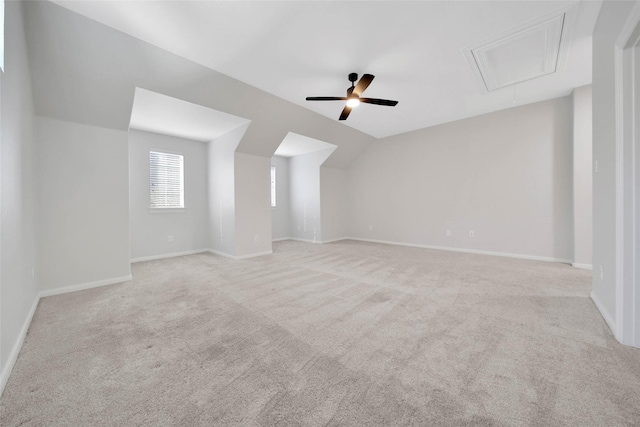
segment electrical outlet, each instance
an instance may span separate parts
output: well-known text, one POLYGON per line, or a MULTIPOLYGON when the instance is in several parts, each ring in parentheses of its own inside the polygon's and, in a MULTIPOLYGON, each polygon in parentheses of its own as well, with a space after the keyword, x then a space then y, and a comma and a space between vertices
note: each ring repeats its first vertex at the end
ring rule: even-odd
POLYGON ((168 238, 168 243, 172 243, 174 242, 174 238, 173 235, 169 235, 168 238))
POLYGON ((475 232, 473 231, 469 231, 469 237, 471 238, 475 237, 475 232))
POLYGON ((260 239, 259 235, 255 234, 257 235, 254 235, 254 242, 259 242, 260 240, 260 239))
POLYGON ((598 173, 599 171, 599 169, 598 160, 595 160, 594 165, 594 173, 598 173))
POLYGON ((448 229, 446 231, 446 236, 450 237, 451 235, 451 231, 452 230, 448 229))
POLYGON ((368 230, 371 231, 373 230, 373 227, 370 223, 368 226, 368 230))
POLYGON ((601 264, 599 267, 599 272, 600 280, 603 280, 604 278, 604 274, 603 267, 601 264))

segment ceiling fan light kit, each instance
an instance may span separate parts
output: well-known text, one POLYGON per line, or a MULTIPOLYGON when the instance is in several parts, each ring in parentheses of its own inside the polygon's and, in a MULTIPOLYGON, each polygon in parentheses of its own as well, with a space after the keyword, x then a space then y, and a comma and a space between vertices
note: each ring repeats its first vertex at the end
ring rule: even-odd
POLYGON ((360 103, 359 97, 356 95, 351 95, 347 100, 346 104, 348 107, 353 108, 357 107, 360 103))
POLYGON ((346 104, 338 120, 346 120, 353 108, 357 107, 360 103, 364 103, 387 106, 393 106, 397 105, 398 101, 373 98, 361 98, 362 93, 371 83, 376 76, 369 74, 364 74, 357 84, 354 83, 359 79, 357 73, 350 73, 348 78, 351 83, 351 87, 347 88, 347 97, 307 97, 306 101, 346 101, 346 104))

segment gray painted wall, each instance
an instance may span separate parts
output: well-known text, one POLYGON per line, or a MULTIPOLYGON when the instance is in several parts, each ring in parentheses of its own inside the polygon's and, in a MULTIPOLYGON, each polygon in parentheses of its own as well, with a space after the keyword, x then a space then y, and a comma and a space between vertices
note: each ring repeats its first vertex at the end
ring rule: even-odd
POLYGON ((208 143, 208 174, 209 238, 209 248, 220 253, 232 256, 236 256, 236 227, 235 204, 235 151, 248 126, 244 125, 208 143))
POLYGON ((573 105, 573 236, 574 253, 573 258, 574 265, 582 267, 590 267, 592 263, 593 220, 592 171, 592 89, 589 85, 575 89, 572 95, 573 105))
POLYGON ((320 167, 333 152, 335 148, 328 148, 290 158, 290 227, 291 237, 307 241, 318 242, 322 241, 320 198, 320 167))
POLYGON ((348 186, 348 177, 347 170, 343 169, 324 167, 320 167, 320 198, 322 242, 328 242, 341 239, 349 236, 348 223, 348 211, 349 207, 348 186))
POLYGON ((558 260, 571 260, 573 252, 571 141, 572 130, 571 97, 566 97, 497 112, 383 139, 374 143, 354 163, 349 170, 349 186, 350 208, 349 229, 353 237, 367 239, 537 257, 558 260), (475 237, 469 238, 469 231, 475 232, 475 237))
POLYGON ((41 290, 53 289, 127 277, 130 273, 129 232, 128 132, 119 131, 46 118, 36 117, 37 138, 39 205, 39 235, 41 283, 41 290))
POLYGON ((271 210, 272 230, 272 240, 290 238, 290 204, 289 189, 290 185, 289 172, 289 158, 274 156, 271 159, 271 165, 276 167, 276 196, 277 206, 271 210))
POLYGON ((38 292, 37 249, 36 241, 37 221, 37 201, 33 106, 30 75, 23 24, 22 4, 18 2, 5 2, 5 70, 0 75, 1 108, 0 113, 0 373, 0 383, 4 385, 8 375, 9 359, 27 319, 38 292))
POLYGON ((593 161, 598 163, 598 172, 593 174, 593 263, 594 271, 592 296, 610 322, 616 320, 616 259, 622 256, 616 250, 616 160, 615 75, 615 66, 614 47, 617 36, 635 3, 633 2, 619 1, 604 1, 593 35, 593 161))
POLYGON ((271 228, 270 193, 270 158, 243 153, 236 151, 234 161, 235 177, 236 252, 236 256, 243 257, 255 254, 265 254, 271 252, 272 233, 271 228))
POLYGON ((131 254, 132 259, 158 256, 175 253, 203 250, 209 248, 208 230, 207 147, 206 143, 131 129, 129 133, 130 206, 131 254), (152 149, 180 154, 184 155, 184 173, 185 209, 179 212, 163 210, 149 210, 149 192, 150 188, 149 171, 149 153, 152 149), (173 238, 173 242, 167 242, 170 234, 173 238))

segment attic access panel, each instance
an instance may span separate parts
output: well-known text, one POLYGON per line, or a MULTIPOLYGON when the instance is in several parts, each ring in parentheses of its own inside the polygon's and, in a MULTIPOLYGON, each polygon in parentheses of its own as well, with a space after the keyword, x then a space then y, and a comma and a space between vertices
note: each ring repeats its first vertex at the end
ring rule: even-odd
POLYGON ((479 44, 463 50, 469 64, 474 72, 481 82, 483 90, 492 91, 557 72, 563 44, 563 37, 567 37, 566 31, 567 13, 563 12, 554 16, 545 18, 536 22, 483 42, 479 44))

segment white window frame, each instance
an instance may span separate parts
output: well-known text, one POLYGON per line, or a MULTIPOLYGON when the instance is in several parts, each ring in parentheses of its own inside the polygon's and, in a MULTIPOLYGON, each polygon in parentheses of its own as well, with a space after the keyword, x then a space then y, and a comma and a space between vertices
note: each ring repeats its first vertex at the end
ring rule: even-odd
MULTIPOLYGON (((157 213, 164 212, 176 213, 184 211, 185 204, 184 203, 184 154, 158 149, 151 149, 149 152, 149 212, 157 213), (158 174, 158 167, 162 171, 163 165, 165 168, 165 174, 172 174, 172 177, 163 176, 156 176, 155 181, 160 180, 166 180, 164 186, 171 186, 173 191, 178 193, 178 199, 177 203, 168 202, 164 204, 158 203, 158 200, 154 201, 153 190, 154 184, 154 168, 158 174), (173 162, 173 164, 157 165, 154 167, 153 161, 154 155, 160 155, 165 157, 164 162, 173 162), (176 165, 178 170, 176 172, 176 165)), ((163 190, 169 192, 168 187, 163 190)), ((169 196, 165 193, 165 198, 169 196)))
POLYGON ((271 208, 276 210, 277 206, 277 202, 276 181, 276 166, 271 165, 271 170, 271 208))

